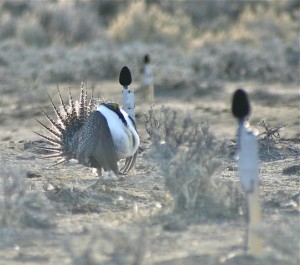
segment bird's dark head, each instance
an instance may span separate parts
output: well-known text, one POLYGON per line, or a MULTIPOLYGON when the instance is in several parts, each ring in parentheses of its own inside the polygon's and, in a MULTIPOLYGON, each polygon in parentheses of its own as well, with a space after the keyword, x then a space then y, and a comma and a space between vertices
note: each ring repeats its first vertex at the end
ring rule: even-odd
POLYGON ((119 104, 112 102, 108 103, 103 103, 101 104, 117 114, 118 116, 122 121, 125 126, 128 127, 127 121, 126 120, 120 109, 119 104))

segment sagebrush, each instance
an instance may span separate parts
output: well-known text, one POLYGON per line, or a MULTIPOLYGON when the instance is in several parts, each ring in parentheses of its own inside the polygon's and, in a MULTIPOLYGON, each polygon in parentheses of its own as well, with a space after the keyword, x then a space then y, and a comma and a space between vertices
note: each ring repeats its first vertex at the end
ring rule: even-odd
POLYGON ((157 115, 152 107, 149 112, 146 118, 146 129, 151 139, 153 156, 158 162, 165 178, 166 185, 174 200, 174 210, 179 212, 183 210, 192 210, 201 215, 214 216, 221 216, 230 213, 238 208, 235 196, 235 188, 223 183, 220 177, 220 168, 222 161, 227 155, 226 142, 217 140, 207 124, 195 121, 189 114, 182 117, 175 111, 168 108, 163 107, 157 115))
POLYGON ((53 215, 53 208, 49 201, 46 198, 43 193, 36 191, 31 191, 26 183, 26 171, 22 168, 10 165, 6 161, 0 163, 3 165, 7 165, 1 170, 0 177, 0 221, 3 227, 12 226, 42 228, 48 228, 54 225, 53 218, 49 217, 53 215))

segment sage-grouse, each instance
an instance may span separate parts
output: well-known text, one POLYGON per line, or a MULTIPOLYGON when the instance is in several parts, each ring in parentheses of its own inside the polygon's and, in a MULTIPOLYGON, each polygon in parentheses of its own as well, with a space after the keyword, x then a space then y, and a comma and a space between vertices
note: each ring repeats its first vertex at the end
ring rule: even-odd
MULTIPOLYGON (((96 168, 99 176, 102 176, 102 169, 105 171, 113 171, 115 175, 127 173, 134 165, 136 161, 138 148, 140 144, 140 140, 136 128, 135 122, 117 103, 105 102, 92 96, 88 101, 87 96, 87 90, 81 83, 80 101, 74 101, 69 88, 69 104, 65 105, 58 87, 58 92, 61 104, 61 108, 57 108, 50 97, 49 98, 57 118, 55 122, 42 108, 42 112, 52 125, 48 126, 38 121, 51 135, 37 134, 47 141, 48 146, 42 147, 51 153, 45 158, 57 158, 58 160, 54 165, 64 163, 72 159, 77 159, 79 163, 85 166, 96 168), (120 159, 126 159, 123 167, 119 171, 118 162, 120 159)), ((130 74, 129 68, 125 68, 126 71, 130 74)), ((122 77, 119 82, 122 84, 122 77)))

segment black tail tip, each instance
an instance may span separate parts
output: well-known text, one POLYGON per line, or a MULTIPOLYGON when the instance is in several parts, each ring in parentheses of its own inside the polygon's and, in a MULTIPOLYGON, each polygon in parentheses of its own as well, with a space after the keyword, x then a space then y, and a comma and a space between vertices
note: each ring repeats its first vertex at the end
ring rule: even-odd
POLYGON ((250 111, 250 106, 247 94, 243 89, 237 89, 234 94, 233 96, 232 105, 232 113, 237 119, 242 120, 246 118, 249 115, 250 111))
POLYGON ((129 86, 131 84, 132 80, 131 73, 128 67, 126 66, 124 66, 121 70, 119 77, 119 83, 123 86, 129 86))

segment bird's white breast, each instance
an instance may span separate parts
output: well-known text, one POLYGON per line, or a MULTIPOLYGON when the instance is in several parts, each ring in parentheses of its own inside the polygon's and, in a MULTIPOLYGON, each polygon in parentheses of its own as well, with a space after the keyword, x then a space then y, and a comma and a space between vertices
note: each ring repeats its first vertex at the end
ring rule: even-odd
POLYGON ((116 113, 105 106, 101 105, 96 109, 106 118, 108 125, 113 141, 116 152, 119 159, 129 157, 133 155, 137 150, 139 146, 140 142, 139 137, 133 125, 133 124, 128 115, 124 110, 120 109, 120 110, 124 117, 129 127, 126 127, 122 121, 116 113))

